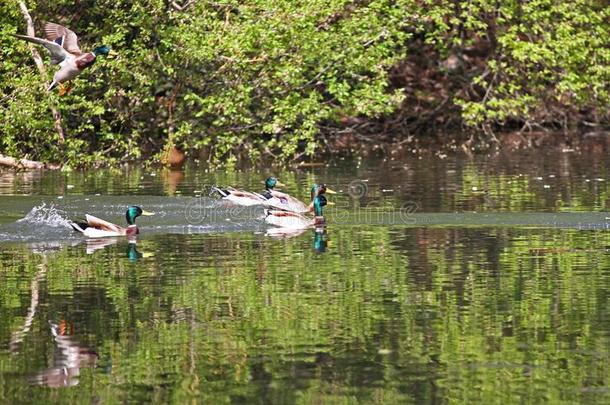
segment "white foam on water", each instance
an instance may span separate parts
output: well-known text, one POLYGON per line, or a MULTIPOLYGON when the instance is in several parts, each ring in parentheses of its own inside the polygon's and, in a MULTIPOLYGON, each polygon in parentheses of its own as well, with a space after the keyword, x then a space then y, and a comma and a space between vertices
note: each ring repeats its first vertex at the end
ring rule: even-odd
POLYGON ((58 227, 65 228, 70 228, 70 221, 61 216, 67 214, 63 211, 56 208, 53 204, 47 205, 46 203, 42 203, 41 205, 33 207, 25 217, 17 221, 17 223, 21 223, 41 225, 58 228, 58 227))

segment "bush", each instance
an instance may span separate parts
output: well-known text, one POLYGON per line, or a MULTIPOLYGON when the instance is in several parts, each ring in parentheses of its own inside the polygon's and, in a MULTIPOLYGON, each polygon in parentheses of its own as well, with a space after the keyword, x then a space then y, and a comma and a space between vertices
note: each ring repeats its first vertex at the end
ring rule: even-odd
MULTIPOLYGON (((26 29, 16 0, 0 3, 0 37, 2 41, 0 75, 1 153, 79 166, 158 156, 170 144, 189 152, 205 149, 213 162, 228 162, 242 155, 254 160, 266 153, 283 160, 314 153, 318 147, 321 123, 339 124, 349 117, 379 121, 399 111, 418 116, 422 105, 432 111, 444 106, 436 101, 426 104, 439 90, 424 91, 390 84, 389 71, 409 59, 409 52, 423 42, 432 67, 439 68, 450 57, 457 58, 462 69, 439 70, 452 81, 449 107, 458 105, 461 125, 478 130, 510 123, 553 125, 576 111, 601 122, 608 119, 609 48, 608 9, 599 1, 467 1, 352 1, 314 0, 302 3, 288 0, 229 1, 194 1, 182 12, 163 0, 107 0, 72 2, 65 0, 28 4, 40 32, 45 20, 66 25, 80 35, 83 51, 104 42, 121 55, 115 59, 102 59, 76 79, 76 87, 67 95, 47 94, 29 53, 28 44, 11 36, 26 29), (61 112, 67 142, 59 144, 50 111, 52 105, 61 112), (477 48, 482 57, 471 57, 477 48)), ((47 84, 56 67, 49 67, 47 84)))

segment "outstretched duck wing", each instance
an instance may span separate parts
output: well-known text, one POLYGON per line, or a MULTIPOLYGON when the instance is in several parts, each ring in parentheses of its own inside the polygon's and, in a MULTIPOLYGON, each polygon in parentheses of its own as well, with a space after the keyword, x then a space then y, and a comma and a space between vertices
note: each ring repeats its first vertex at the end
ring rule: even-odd
POLYGON ((45 34, 46 38, 50 41, 56 42, 60 45, 67 51, 72 54, 77 55, 77 56, 83 54, 78 45, 78 36, 74 32, 67 28, 55 23, 49 22, 44 25, 45 34))
POLYGON ((70 54, 60 45, 55 42, 40 38, 23 35, 15 34, 16 37, 27 41, 36 44, 42 45, 48 50, 51 55, 51 64, 58 64, 65 60, 70 54))

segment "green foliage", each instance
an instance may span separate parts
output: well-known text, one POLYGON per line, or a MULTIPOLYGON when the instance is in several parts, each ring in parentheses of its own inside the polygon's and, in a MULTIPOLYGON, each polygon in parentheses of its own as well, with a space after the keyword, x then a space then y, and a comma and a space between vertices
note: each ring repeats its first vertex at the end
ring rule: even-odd
POLYGON ((609 49, 610 27, 608 23, 610 11, 604 1, 574 0, 563 2, 548 0, 521 2, 512 1, 496 3, 483 0, 469 3, 464 22, 465 26, 473 25, 472 18, 482 23, 477 34, 487 36, 493 51, 483 71, 473 81, 485 89, 484 97, 476 100, 459 98, 455 101, 464 108, 464 121, 470 125, 481 125, 487 123, 503 123, 510 119, 542 124, 548 123, 559 118, 569 120, 571 115, 578 119, 578 110, 596 110, 593 116, 608 119, 607 107, 610 103, 610 54, 609 49), (486 13, 493 13, 494 17, 485 17, 486 13))
POLYGON ((391 87, 387 72, 407 59, 409 51, 422 36, 436 65, 455 53, 470 68, 459 76, 463 90, 453 93, 453 103, 462 107, 462 121, 473 129, 510 120, 545 123, 556 118, 548 113, 551 102, 564 114, 572 109, 589 112, 599 121, 607 118, 610 74, 609 11, 602 1, 571 0, 563 2, 544 0, 526 2, 477 0, 468 2, 391 0, 358 1, 318 0, 305 2, 282 0, 194 2, 181 12, 163 0, 30 2, 28 6, 40 33, 43 21, 64 23, 80 35, 83 50, 105 43, 121 55, 115 59, 102 58, 76 80, 76 88, 63 98, 43 91, 56 67, 49 66, 46 81, 39 77, 26 43, 11 36, 26 29, 16 0, 0 3, 1 64, 0 69, 0 153, 49 161, 60 161, 72 166, 135 159, 161 153, 167 144, 177 145, 188 152, 207 151, 214 162, 230 162, 243 155, 255 160, 264 153, 286 160, 304 153, 311 155, 318 151, 321 124, 336 124, 346 117, 385 118, 400 108, 407 109, 404 98, 418 98, 419 91, 408 95, 402 87, 391 87), (66 144, 59 144, 49 107, 55 106, 61 113, 66 135, 66 144), (468 61, 462 53, 488 43, 489 53, 479 62, 468 61))

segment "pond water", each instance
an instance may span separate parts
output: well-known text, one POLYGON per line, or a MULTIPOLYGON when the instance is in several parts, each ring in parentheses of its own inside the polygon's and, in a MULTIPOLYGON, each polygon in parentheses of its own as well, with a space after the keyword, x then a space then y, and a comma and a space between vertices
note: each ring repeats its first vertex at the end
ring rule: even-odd
POLYGON ((269 403, 539 403, 610 403, 610 213, 605 212, 610 198, 610 164, 603 153, 588 155, 566 152, 543 156, 526 154, 477 157, 403 157, 399 159, 333 160, 321 166, 293 167, 272 170, 212 171, 193 164, 180 171, 127 166, 121 169, 83 172, 0 172, 0 403, 42 402, 269 403), (261 209, 224 206, 211 193, 211 185, 233 185, 260 191, 263 178, 272 173, 287 185, 284 190, 305 200, 314 181, 321 180, 340 193, 328 198, 336 204, 325 208, 328 226, 323 232, 279 233, 263 223, 261 209), (157 215, 137 218, 141 233, 135 242, 120 238, 87 240, 67 227, 67 220, 88 213, 123 224, 126 205, 137 204, 157 215))

